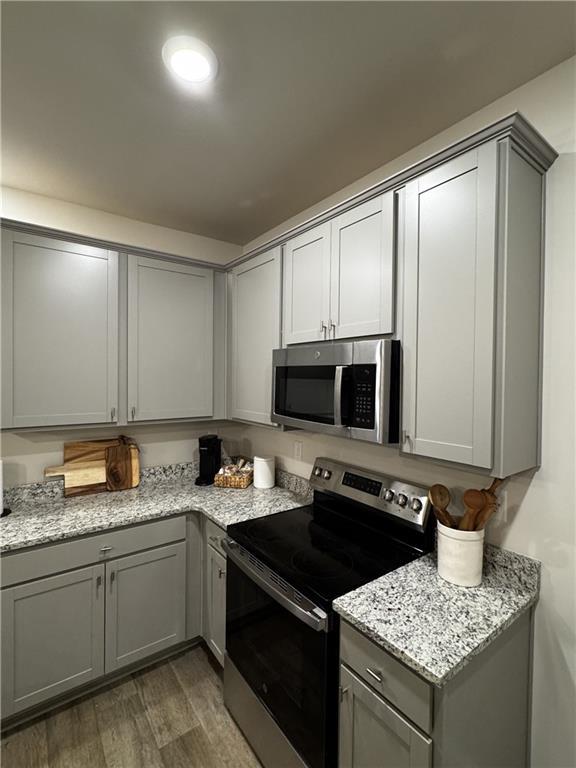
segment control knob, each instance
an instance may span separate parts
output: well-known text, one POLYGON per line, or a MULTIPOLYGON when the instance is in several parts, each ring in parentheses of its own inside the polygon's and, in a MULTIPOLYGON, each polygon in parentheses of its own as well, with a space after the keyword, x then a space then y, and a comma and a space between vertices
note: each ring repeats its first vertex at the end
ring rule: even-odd
POLYGON ((324 470, 322 475, 323 479, 327 480, 331 478, 332 474, 333 473, 329 470, 324 470))
POLYGON ((385 501, 390 502, 394 500, 394 495, 395 497, 394 491, 390 490, 392 489, 387 489, 384 494, 384 497, 385 501))
POLYGON ((411 505, 411 509, 416 512, 420 512, 422 508, 422 503, 420 499, 416 497, 415 496, 412 500, 411 505))
POLYGON ((404 494, 403 493, 399 493, 397 498, 397 502, 400 507, 404 507, 406 506, 408 501, 408 497, 404 494))
POLYGON ((313 472, 314 476, 318 477, 322 474, 322 470, 321 467, 315 466, 313 472))

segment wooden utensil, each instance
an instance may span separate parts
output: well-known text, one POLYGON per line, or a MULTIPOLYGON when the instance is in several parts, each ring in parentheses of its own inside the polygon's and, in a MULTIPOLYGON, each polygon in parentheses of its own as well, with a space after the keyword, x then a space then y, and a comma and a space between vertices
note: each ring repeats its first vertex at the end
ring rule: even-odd
POLYGON ((500 486, 504 483, 507 478, 493 478, 491 486, 487 489, 485 489, 485 492, 490 494, 495 495, 500 486))
POLYGON ((496 512, 498 508, 498 501, 496 496, 496 492, 505 481, 507 479, 494 478, 489 488, 481 491, 485 499, 485 504, 483 508, 478 514, 475 523, 475 530, 480 530, 485 527, 491 518, 496 512))
POLYGON ((484 528, 489 521, 491 517, 495 514, 498 508, 498 504, 494 496, 494 501, 489 501, 485 506, 478 516, 476 520, 475 526, 475 530, 480 530, 484 528))
POLYGON ((449 513, 447 508, 451 501, 450 491, 443 485, 439 484, 434 484, 429 490, 428 497, 434 508, 437 519, 444 525, 448 527, 456 527, 455 521, 449 513))
POLYGON ((481 512, 487 504, 487 499, 482 490, 468 489, 463 496, 463 500, 465 507, 465 514, 461 519, 459 525, 459 529, 464 530, 475 530, 476 526, 476 521, 481 512))

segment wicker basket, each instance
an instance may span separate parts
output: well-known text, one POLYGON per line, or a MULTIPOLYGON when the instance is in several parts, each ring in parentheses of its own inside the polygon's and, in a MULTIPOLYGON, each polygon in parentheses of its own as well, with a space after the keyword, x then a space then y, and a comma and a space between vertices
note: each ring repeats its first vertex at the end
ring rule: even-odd
POLYGON ((215 487, 244 489, 250 486, 253 481, 253 472, 251 472, 232 475, 216 474, 214 478, 214 483, 215 487))

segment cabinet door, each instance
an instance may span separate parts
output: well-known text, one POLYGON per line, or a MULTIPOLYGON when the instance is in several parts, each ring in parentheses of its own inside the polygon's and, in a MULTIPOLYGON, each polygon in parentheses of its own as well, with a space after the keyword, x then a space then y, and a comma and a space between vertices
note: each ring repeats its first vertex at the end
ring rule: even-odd
POLYGON ((340 749, 339 768, 430 768, 432 756, 432 741, 417 730, 382 698, 375 693, 357 677, 342 665, 340 669, 341 693, 340 718, 340 749))
POLYGON ((211 270, 154 259, 130 255, 128 283, 128 418, 133 421, 198 417, 212 416, 213 304, 213 274, 211 270))
POLYGON ((337 338, 355 337, 376 334, 387 334, 393 332, 394 293, 393 289, 394 267, 394 193, 390 193, 369 201, 343 214, 332 221, 330 315, 332 337, 337 338))
POLYGON ((220 663, 224 663, 226 615, 226 559, 211 546, 207 546, 206 578, 207 582, 206 596, 207 600, 207 632, 206 640, 209 647, 220 663))
POLYGON ((186 543, 181 542, 112 561, 106 565, 107 598, 106 603, 106 672, 111 672, 185 640, 186 588, 186 543))
POLYGON ((3 716, 13 714, 84 684, 104 674, 103 640, 104 636, 104 566, 97 565, 2 590, 2 700, 3 716))
POLYGON ((272 376, 272 350, 280 346, 280 300, 281 278, 281 254, 279 246, 233 269, 231 277, 232 306, 231 329, 232 386, 231 399, 231 417, 270 424, 272 376))
POLYGON ((492 466, 495 285, 497 159, 495 142, 458 157, 408 184, 406 190, 404 333, 404 450, 416 454, 488 468, 492 466))
POLYGON ((103 249, 4 230, 2 237, 2 396, 3 426, 21 427, 111 422, 116 421, 118 388, 117 347, 118 321, 117 254, 103 249))
POLYGON ((283 332, 284 344, 324 340, 327 336, 329 321, 330 251, 330 223, 325 223, 287 242, 285 246, 284 259, 283 332))

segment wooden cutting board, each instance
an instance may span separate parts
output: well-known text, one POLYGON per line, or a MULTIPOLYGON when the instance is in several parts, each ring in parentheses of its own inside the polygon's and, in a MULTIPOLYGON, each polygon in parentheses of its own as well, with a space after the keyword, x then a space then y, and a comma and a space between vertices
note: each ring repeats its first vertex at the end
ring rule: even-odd
POLYGON ((139 448, 131 438, 121 436, 113 439, 90 441, 77 441, 64 444, 64 465, 45 468, 45 477, 64 475, 64 496, 72 496, 102 492, 108 490, 122 490, 138 486, 140 477, 139 448))
POLYGON ((106 448, 106 482, 108 491, 114 491, 123 490, 135 487, 139 484, 139 449, 135 443, 122 443, 122 444, 106 448))

